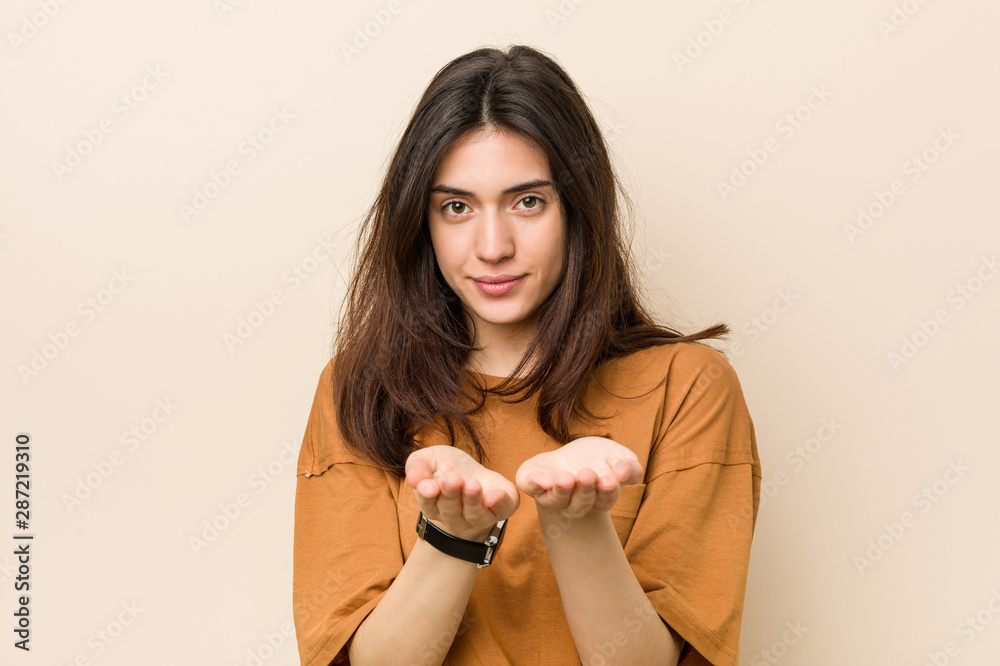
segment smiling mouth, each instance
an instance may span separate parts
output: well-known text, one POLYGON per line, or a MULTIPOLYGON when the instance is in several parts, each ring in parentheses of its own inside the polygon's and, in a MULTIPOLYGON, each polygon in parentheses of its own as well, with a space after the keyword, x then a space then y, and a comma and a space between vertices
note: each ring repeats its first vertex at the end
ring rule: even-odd
POLYGON ((481 278, 472 278, 477 282, 490 284, 491 283, 501 283, 519 280, 523 277, 523 275, 517 276, 518 275, 500 274, 502 275, 490 276, 484 276, 481 278))
POLYGON ((525 276, 493 276, 483 279, 472 279, 480 291, 487 295, 503 295, 513 290, 521 283, 525 276))

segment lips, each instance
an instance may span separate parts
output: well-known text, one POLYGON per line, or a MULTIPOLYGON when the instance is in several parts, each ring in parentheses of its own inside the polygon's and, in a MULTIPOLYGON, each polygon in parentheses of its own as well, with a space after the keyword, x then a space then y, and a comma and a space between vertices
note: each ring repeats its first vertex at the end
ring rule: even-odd
POLYGON ((495 296, 505 295, 517 287, 523 280, 525 276, 497 275, 485 276, 473 280, 479 290, 486 295, 495 296))
POLYGON ((474 281, 488 283, 498 283, 507 282, 519 279, 524 275, 520 275, 498 274, 500 275, 484 276, 478 278, 474 278, 474 281))

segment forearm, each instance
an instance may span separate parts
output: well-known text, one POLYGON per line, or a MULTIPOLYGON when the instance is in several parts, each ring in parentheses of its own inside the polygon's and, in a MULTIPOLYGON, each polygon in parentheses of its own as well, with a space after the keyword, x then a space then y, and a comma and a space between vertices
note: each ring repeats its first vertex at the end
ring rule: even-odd
POLYGON ((349 648, 350 662, 356 665, 400 663, 404 664, 441 665, 460 625, 479 571, 475 564, 446 555, 419 538, 409 557, 382 599, 355 632, 349 648))
POLYGON ((677 664, 683 643, 658 616, 638 582, 625 556, 609 514, 604 512, 593 512, 585 517, 573 520, 559 519, 539 508, 539 516, 550 560, 558 586, 564 609, 582 664, 677 664))

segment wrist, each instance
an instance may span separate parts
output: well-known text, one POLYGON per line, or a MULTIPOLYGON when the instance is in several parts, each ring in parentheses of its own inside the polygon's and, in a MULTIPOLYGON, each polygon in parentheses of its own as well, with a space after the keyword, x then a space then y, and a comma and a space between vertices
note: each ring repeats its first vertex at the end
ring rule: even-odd
POLYGON ((481 540, 464 539, 449 533, 439 528, 421 512, 416 525, 416 530, 419 538, 443 553, 458 559, 475 564, 479 569, 490 565, 501 544, 506 526, 507 520, 502 520, 494 525, 487 535, 481 540))
POLYGON ((592 535, 613 526, 609 513, 605 512, 592 510, 582 516, 572 517, 559 510, 547 509, 540 505, 536 505, 541 529, 547 544, 558 536, 568 533, 585 537, 592 535))
POLYGON ((439 520, 429 518, 424 515, 425 520, 441 531, 449 535, 459 539, 482 543, 494 528, 494 523, 484 528, 473 528, 462 530, 454 530, 445 525, 439 520))

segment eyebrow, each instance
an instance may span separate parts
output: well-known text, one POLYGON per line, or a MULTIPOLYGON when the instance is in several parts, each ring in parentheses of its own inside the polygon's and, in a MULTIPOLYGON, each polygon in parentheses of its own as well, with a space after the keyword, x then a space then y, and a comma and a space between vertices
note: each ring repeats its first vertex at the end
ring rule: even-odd
MULTIPOLYGON (((507 195, 531 189, 537 189, 554 186, 553 180, 535 179, 506 188, 501 194, 507 195)), ((462 196, 475 197, 473 193, 465 190, 447 185, 441 184, 431 188, 431 192, 439 192, 456 196, 462 196)))

